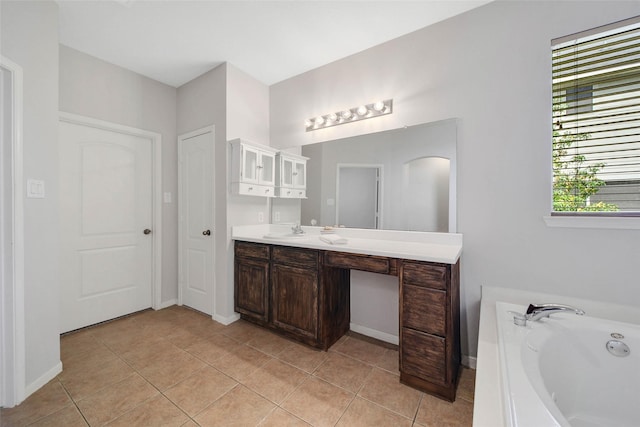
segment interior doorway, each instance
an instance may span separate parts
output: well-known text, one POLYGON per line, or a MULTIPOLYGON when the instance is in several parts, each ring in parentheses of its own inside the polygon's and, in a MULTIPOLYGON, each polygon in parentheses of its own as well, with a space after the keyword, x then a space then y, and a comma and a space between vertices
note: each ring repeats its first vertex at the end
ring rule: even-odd
POLYGON ((66 190, 60 193, 60 332, 66 332, 151 307, 158 308, 160 294, 161 248, 160 164, 160 134, 61 112, 59 128, 59 185, 66 190))
POLYGON ((179 154, 179 269, 179 304, 183 304, 209 315, 213 315, 214 299, 214 244, 215 240, 214 219, 214 140, 214 127, 210 126, 178 137, 179 154))
POLYGON ((377 229, 382 228, 382 221, 380 208, 382 196, 382 165, 352 164, 337 164, 336 195, 336 223, 341 226, 354 228, 377 229))
POLYGON ((23 72, 21 66, 0 55, 0 140, 1 144, 0 157, 0 260, 0 407, 13 407, 25 399, 26 379, 25 321, 24 302, 24 261, 23 208, 22 103, 23 72))

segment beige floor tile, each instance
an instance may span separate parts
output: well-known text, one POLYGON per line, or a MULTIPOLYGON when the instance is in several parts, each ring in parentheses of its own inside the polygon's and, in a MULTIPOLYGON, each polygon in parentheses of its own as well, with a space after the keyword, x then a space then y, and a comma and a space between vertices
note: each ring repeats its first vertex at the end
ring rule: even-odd
POLYGON ((88 425, 74 404, 64 408, 39 420, 33 424, 30 424, 30 427, 58 427, 62 426, 67 427, 86 427, 88 425))
POLYGON ((386 349, 379 345, 366 341, 352 337, 349 337, 338 345, 333 346, 330 350, 344 354, 369 364, 376 365, 381 362, 386 349))
POLYGON ((68 377, 72 377, 90 370, 98 369, 106 363, 110 361, 118 359, 118 356, 103 344, 99 343, 92 351, 88 352, 74 353, 68 354, 63 362, 63 371, 59 374, 59 378, 63 379, 68 377))
POLYGON ((256 426, 276 407, 272 403, 241 385, 239 385, 219 399, 194 418, 199 425, 204 427, 213 426, 256 426))
POLYGON ((384 427, 388 426, 401 427, 412 427, 413 420, 402 416, 361 398, 356 397, 339 421, 336 426, 345 427, 384 427))
POLYGON ((400 383, 397 376, 375 367, 358 394, 359 396, 375 403, 408 418, 413 419, 415 415, 419 405, 422 393, 414 389, 400 383))
POLYGON ((208 338, 202 339, 185 349, 185 350, 207 363, 212 364, 218 360, 228 355, 233 353, 233 351, 241 346, 238 342, 222 334, 215 334, 208 338))
POLYGON ((300 419, 278 407, 272 413, 268 415, 266 419, 262 421, 259 425, 261 427, 309 427, 310 425, 300 419))
POLYGON ((259 334, 249 340, 246 344, 247 345, 272 356, 276 356, 291 347, 294 343, 287 339, 267 331, 265 333, 259 334))
POLYGON ((390 349, 385 349, 380 359, 376 364, 376 366, 387 371, 399 376, 399 354, 398 350, 390 349))
POLYGON ((120 353, 120 357, 123 359, 135 369, 140 369, 156 359, 168 354, 177 355, 181 350, 165 339, 157 337, 147 337, 144 339, 136 342, 120 353))
POLYGON ((322 426, 327 425, 353 426, 402 425, 416 415, 415 426, 471 426, 476 371, 462 369, 456 402, 452 404, 423 394, 398 382, 398 351, 352 335, 343 337, 327 352, 319 351, 286 339, 244 321, 225 326, 202 314, 184 307, 173 306, 157 312, 149 310, 61 337, 61 353, 65 369, 60 375, 16 408, 0 409, 0 426, 69 426, 102 425, 108 421, 118 425, 161 425, 163 419, 168 425, 198 427, 192 416, 202 425, 322 426), (242 379, 240 385, 230 374, 242 379), (213 365, 225 370, 229 375, 219 371, 213 365), (69 396, 77 400, 77 409, 69 396))
POLYGON ((273 358, 271 356, 247 346, 242 345, 230 354, 212 363, 212 366, 238 381, 242 381, 273 358))
POLYGON ((325 361, 315 371, 313 375, 333 384, 343 388, 353 393, 357 393, 364 383, 366 379, 372 370, 371 366, 349 357, 336 353, 330 353, 325 361))
POLYGON ((150 361, 147 365, 138 370, 139 374, 161 391, 165 390, 190 376, 207 365, 199 359, 183 350, 179 350, 176 352, 172 352, 164 353, 150 361))
POLYGON ((134 408, 149 399, 159 394, 158 390, 153 387, 138 374, 135 374, 120 382, 107 387, 82 400, 77 402, 78 407, 91 426, 102 425, 116 418, 134 408))
POLYGON ((273 359, 247 377, 242 383, 250 389, 273 402, 279 404, 305 380, 308 378, 309 374, 277 359, 273 359))
POLYGON ((310 377, 293 393, 280 405, 284 409, 289 412, 316 427, 334 426, 353 399, 354 395, 342 389, 327 383, 315 377, 310 377))
POLYGON ((457 398, 463 399, 470 402, 474 402, 475 382, 475 375, 476 371, 474 369, 466 368, 462 368, 462 370, 458 386, 457 393, 457 398))
POLYGON ((135 373, 133 369, 119 358, 115 358, 107 361, 103 364, 93 367, 87 367, 84 371, 77 370, 60 376, 60 380, 63 385, 72 398, 77 401, 89 396, 98 390, 121 381, 135 373))
POLYGON ((103 345, 99 342, 89 330, 86 329, 62 336, 60 340, 60 356, 63 363, 66 363, 68 358, 73 355, 83 354, 83 355, 96 350, 103 345))
POLYGON ((228 325, 220 332, 227 336, 232 338, 238 342, 245 343, 256 337, 264 334, 265 329, 252 324, 243 320, 240 320, 228 325))
POLYGON ((278 355, 277 358, 309 373, 314 372, 317 367, 328 357, 327 352, 314 349, 300 344, 294 343, 294 344, 278 355))
POLYGON ((129 316, 120 319, 104 323, 88 329, 94 336, 99 341, 110 347, 111 345, 120 341, 133 335, 138 336, 143 336, 143 334, 139 323, 137 323, 134 316, 129 316))
POLYGON ((26 426, 73 404, 73 403, 58 380, 54 379, 30 396, 21 404, 13 408, 4 409, 0 409, 0 418, 2 427, 26 426))
POLYGON ((221 397, 239 383, 224 374, 209 366, 197 371, 187 378, 164 392, 164 394, 180 408, 192 417, 199 413, 206 407, 221 397))
POLYGON ((415 421, 416 424, 426 427, 459 427, 472 426, 473 408, 473 404, 465 400, 459 399, 452 403, 440 399, 429 395, 424 395, 419 408, 415 421))
POLYGON ((193 345, 202 339, 206 339, 207 338, 215 333, 213 330, 209 331, 203 328, 187 328, 180 326, 182 327, 174 328, 166 333, 164 337, 170 343, 179 348, 184 349, 193 345))
POLYGON ((189 419, 185 413, 183 412, 164 396, 159 395, 138 406, 107 424, 110 427, 152 426, 157 427, 178 427, 186 423, 189 419))

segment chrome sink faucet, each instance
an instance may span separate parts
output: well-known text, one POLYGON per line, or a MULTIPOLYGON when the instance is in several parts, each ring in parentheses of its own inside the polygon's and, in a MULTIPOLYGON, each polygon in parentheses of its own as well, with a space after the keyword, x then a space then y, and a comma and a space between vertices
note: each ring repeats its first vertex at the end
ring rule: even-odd
POLYGON ((568 305, 556 304, 530 304, 525 314, 520 314, 514 313, 514 323, 519 326, 525 326, 528 321, 536 321, 555 313, 562 312, 572 312, 578 315, 583 315, 586 313, 582 310, 568 305))
POLYGON ((291 227, 292 233, 298 235, 304 234, 305 232, 302 228, 299 222, 294 225, 296 226, 291 227))
POLYGON ((526 312, 526 316, 527 320, 535 321, 548 316, 554 313, 565 311, 572 312, 578 315, 583 315, 586 313, 582 310, 571 306, 566 305, 556 304, 530 304, 526 312))

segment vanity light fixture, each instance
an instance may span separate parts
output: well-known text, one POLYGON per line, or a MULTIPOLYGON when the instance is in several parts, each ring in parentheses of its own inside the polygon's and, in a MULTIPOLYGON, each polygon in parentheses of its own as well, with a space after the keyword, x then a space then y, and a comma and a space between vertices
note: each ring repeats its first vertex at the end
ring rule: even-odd
POLYGON ((389 114, 393 113, 393 99, 381 100, 376 102, 347 109, 332 113, 326 114, 305 120, 305 128, 307 132, 319 129, 333 126, 348 123, 389 114))

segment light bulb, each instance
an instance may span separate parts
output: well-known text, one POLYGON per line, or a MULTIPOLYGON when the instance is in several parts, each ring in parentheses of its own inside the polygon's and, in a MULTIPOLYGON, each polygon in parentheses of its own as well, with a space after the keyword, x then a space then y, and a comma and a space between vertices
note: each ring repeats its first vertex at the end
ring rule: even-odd
POLYGON ((357 110, 357 114, 360 116, 365 116, 368 112, 368 110, 366 106, 364 105, 360 105, 357 110))
POLYGON ((320 116, 318 116, 315 120, 316 127, 317 126, 322 126, 325 122, 325 121, 324 117, 320 116))
POLYGON ((337 119, 338 118, 336 114, 334 113, 332 113, 327 116, 327 120, 330 122, 335 122, 337 119))
POLYGON ((342 118, 346 120, 350 119, 352 117, 352 113, 351 110, 345 110, 341 112, 341 114, 342 118))
POLYGON ((313 123, 311 119, 308 119, 304 121, 305 128, 311 127, 313 123))
POLYGON ((385 105, 383 101, 379 101, 375 103, 374 102, 373 109, 379 112, 381 112, 385 109, 385 105))

